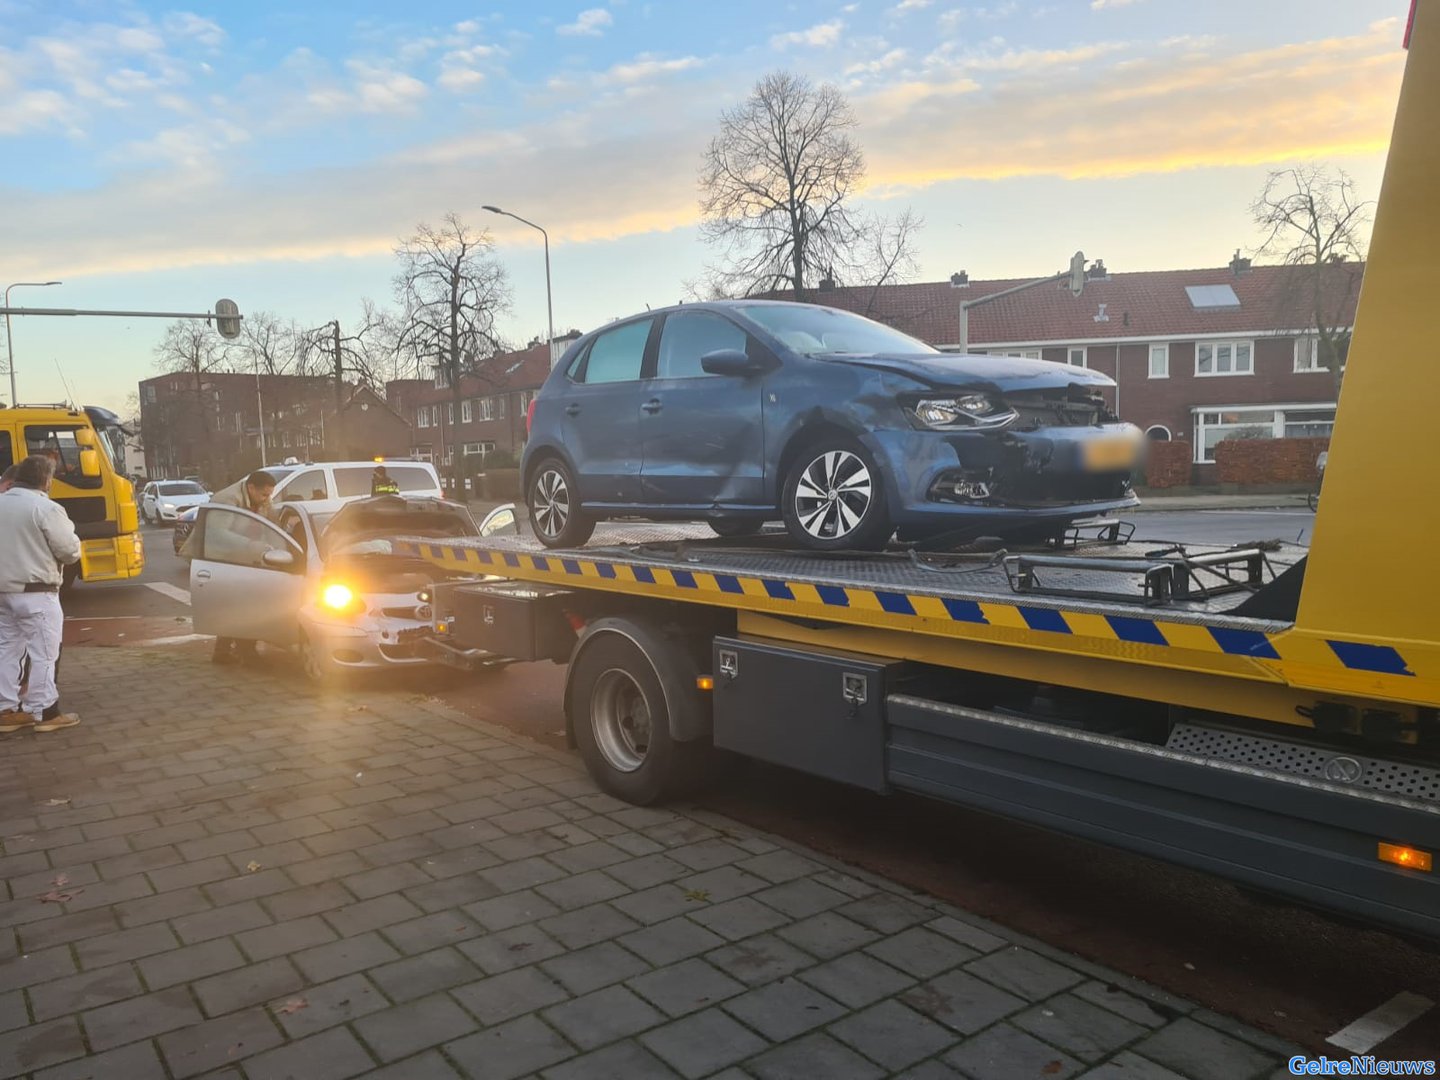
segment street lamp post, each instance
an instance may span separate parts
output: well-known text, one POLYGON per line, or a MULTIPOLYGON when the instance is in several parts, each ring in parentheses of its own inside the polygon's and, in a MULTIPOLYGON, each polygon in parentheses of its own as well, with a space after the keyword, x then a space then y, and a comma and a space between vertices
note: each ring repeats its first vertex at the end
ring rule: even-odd
POLYGON ((553 368, 554 356, 553 349, 554 335, 550 264, 548 245, 548 234, 544 228, 520 216, 491 205, 484 205, 482 209, 500 215, 510 217, 541 232, 544 242, 547 301, 547 317, 548 337, 547 344, 551 351, 551 364, 553 368))
POLYGON ((61 281, 49 281, 45 282, 22 282, 10 284, 5 290, 4 297, 4 305, 6 309, 5 322, 7 345, 7 352, 11 403, 12 407, 18 406, 15 369, 13 355, 13 343, 9 311, 9 292, 16 287, 43 287, 61 285, 61 281))

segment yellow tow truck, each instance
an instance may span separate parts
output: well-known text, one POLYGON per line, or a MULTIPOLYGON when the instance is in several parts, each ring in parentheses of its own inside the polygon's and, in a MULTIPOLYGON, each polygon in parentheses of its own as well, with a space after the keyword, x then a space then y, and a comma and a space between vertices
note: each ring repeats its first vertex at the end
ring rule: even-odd
POLYGON ((1419 0, 1321 501, 1309 550, 1292 545, 1137 544, 1111 525, 1060 550, 812 555, 775 542, 681 539, 673 529, 613 533, 595 547, 554 551, 520 537, 404 541, 405 549, 440 566, 486 577, 435 588, 433 648, 453 664, 496 655, 567 663, 567 732, 595 779, 610 793, 639 804, 679 795, 712 771, 719 749, 875 790, 922 793, 1205 870, 1249 886, 1430 938, 1440 938, 1440 578, 1428 554, 1440 533, 1435 436, 1434 263, 1440 228, 1433 201, 1440 170, 1440 0, 1419 0))
POLYGON ((81 409, 66 405, 23 405, 0 409, 0 469, 31 454, 50 455, 57 465, 50 496, 64 507, 82 542, 81 563, 66 570, 66 586, 77 578, 87 582, 119 580, 140 576, 145 563, 134 484, 124 476, 124 434, 118 417, 112 411, 92 406, 81 409))

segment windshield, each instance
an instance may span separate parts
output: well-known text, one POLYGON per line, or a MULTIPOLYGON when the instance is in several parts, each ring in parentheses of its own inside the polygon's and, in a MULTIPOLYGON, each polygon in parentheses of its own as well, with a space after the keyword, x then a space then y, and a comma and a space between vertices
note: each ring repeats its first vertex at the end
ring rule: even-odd
POLYGON ((740 308, 747 317, 763 327, 793 351, 806 355, 935 354, 938 350, 910 336, 858 315, 833 309, 809 305, 751 304, 740 308))
POLYGON ((199 484, 192 482, 171 482, 159 485, 159 491, 160 495, 176 496, 199 495, 204 494, 204 488, 199 484))
POLYGON ((97 427, 98 438, 96 442, 109 460, 112 467, 119 472, 124 472, 126 467, 126 459, 125 436, 121 428, 112 426, 97 427))

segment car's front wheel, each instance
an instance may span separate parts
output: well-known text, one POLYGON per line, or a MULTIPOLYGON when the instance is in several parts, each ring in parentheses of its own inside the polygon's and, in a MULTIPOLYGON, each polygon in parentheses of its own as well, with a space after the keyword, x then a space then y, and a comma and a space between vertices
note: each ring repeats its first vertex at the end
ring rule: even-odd
POLYGON ((335 666, 324 654, 323 650, 307 635, 302 633, 300 637, 299 646, 301 665, 307 680, 316 688, 333 688, 339 685, 341 679, 339 670, 335 666))
POLYGON ((734 538, 750 536, 760 532, 764 525, 763 518, 715 518, 708 521, 709 526, 716 535, 723 538, 734 538))
POLYGON ((782 513, 788 533, 800 544, 814 550, 878 550, 884 547, 894 531, 886 509, 882 478, 871 453, 855 439, 837 433, 811 443, 796 456, 787 474, 782 496, 782 513))
POLYGON ((583 546, 593 533, 596 522, 581 510, 576 486, 570 470, 558 459, 550 458, 543 461, 532 471, 527 490, 527 501, 531 526, 536 536, 545 546, 553 548, 568 548, 583 546))

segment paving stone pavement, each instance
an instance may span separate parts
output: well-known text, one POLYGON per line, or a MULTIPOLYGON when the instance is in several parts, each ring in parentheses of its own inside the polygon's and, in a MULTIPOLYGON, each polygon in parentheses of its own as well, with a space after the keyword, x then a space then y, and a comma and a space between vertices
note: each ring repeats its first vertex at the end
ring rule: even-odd
POLYGON ((541 748, 413 692, 371 688, 318 694, 288 675, 215 669, 200 656, 155 650, 79 648, 66 651, 65 693, 87 722, 66 732, 4 736, 0 757, 0 1077, 212 1078, 635 1078, 1135 1078, 1269 1078, 1297 1048, 1233 1025, 1185 1002, 954 909, 691 807, 634 808, 598 792, 574 757, 541 748))

